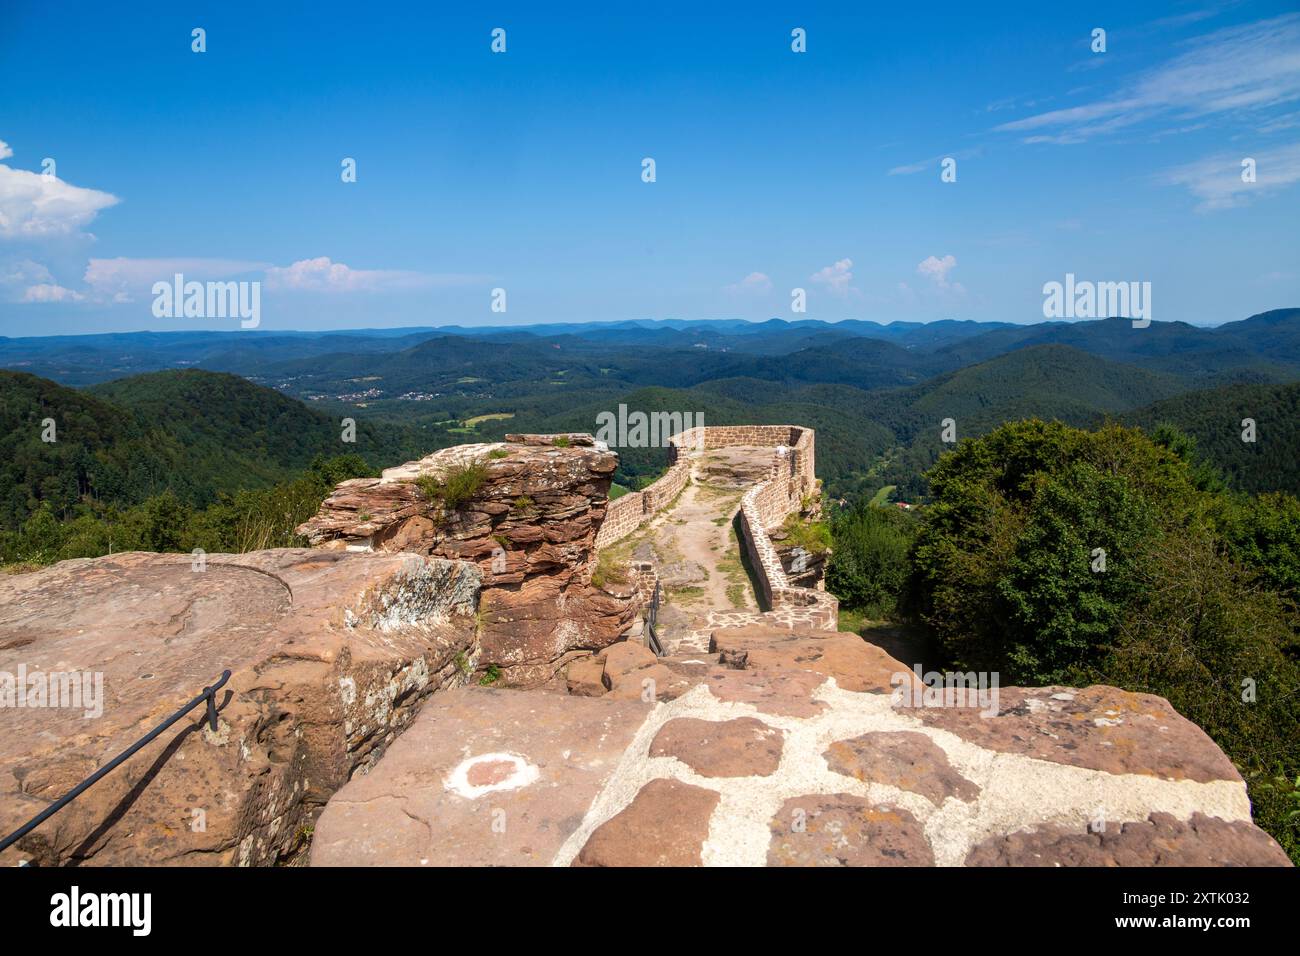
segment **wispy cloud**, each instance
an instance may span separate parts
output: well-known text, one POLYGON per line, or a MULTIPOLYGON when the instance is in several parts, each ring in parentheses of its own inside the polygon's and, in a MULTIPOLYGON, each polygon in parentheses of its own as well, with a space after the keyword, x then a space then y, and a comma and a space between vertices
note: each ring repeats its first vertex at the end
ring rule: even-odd
POLYGON ((490 276, 465 274, 436 274, 397 270, 371 270, 355 269, 341 262, 334 262, 327 256, 297 261, 286 267, 271 267, 266 270, 267 288, 272 289, 332 293, 410 289, 472 285, 490 281, 490 276))
POLYGON ((1055 110, 999 125, 995 130, 1026 134, 1025 142, 1077 143, 1151 119, 1175 117, 1181 120, 1248 110, 1261 110, 1300 100, 1300 14, 1286 14, 1275 18, 1223 29, 1186 43, 1187 51, 1161 65, 1138 75, 1132 83, 1112 96, 1070 108, 1055 110))
POLYGON ((768 275, 757 271, 751 273, 738 282, 730 284, 724 287, 724 291, 732 295, 752 295, 769 293, 773 287, 772 281, 768 275))
POLYGON ((27 258, 20 258, 0 262, 0 299, 11 302, 70 302, 81 301, 85 298, 83 294, 59 285, 48 268, 43 264, 27 258))
POLYGON ((917 162, 896 166, 888 170, 887 174, 891 176, 902 175, 911 175, 929 170, 934 171, 937 175, 941 161, 947 158, 963 160, 980 155, 981 150, 976 148, 940 154, 917 162))
POLYGON ((215 279, 224 279, 260 272, 269 264, 253 261, 201 257, 179 258, 137 258, 118 257, 110 259, 96 258, 90 259, 83 278, 91 296, 97 300, 107 302, 133 302, 137 296, 149 294, 154 283, 160 281, 170 282, 175 274, 183 274, 187 280, 205 281, 215 279))
POLYGON ((151 295, 154 282, 171 282, 177 273, 189 281, 228 280, 237 278, 263 281, 266 288, 287 292, 330 293, 395 291, 436 287, 472 285, 492 280, 491 275, 437 274, 398 270, 371 270, 355 269, 326 257, 300 260, 284 267, 261 261, 203 257, 129 258, 90 258, 82 279, 85 288, 75 290, 59 286, 45 266, 27 259, 0 266, 0 286, 21 291, 21 295, 10 295, 11 300, 30 302, 64 302, 83 301, 103 304, 126 303, 151 295))
POLYGON ((1201 201, 1197 208, 1201 211, 1213 211, 1241 206, 1255 198, 1281 189, 1300 181, 1300 142, 1254 153, 1250 158, 1255 161, 1255 183, 1243 182, 1243 155, 1220 154, 1166 170, 1156 178, 1161 184, 1184 186, 1201 201))
POLYGON ((30 303, 52 303, 75 302, 83 301, 86 297, 81 293, 54 283, 43 283, 27 287, 24 291, 22 301, 30 303))

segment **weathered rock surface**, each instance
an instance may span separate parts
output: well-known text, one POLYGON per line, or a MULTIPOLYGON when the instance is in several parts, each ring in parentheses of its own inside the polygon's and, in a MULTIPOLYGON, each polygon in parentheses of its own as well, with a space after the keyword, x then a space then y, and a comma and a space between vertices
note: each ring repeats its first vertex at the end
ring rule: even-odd
POLYGON ((920 794, 939 807, 950 796, 970 803, 979 796, 979 789, 953 769, 944 751, 922 734, 911 732, 874 732, 834 743, 823 755, 830 770, 864 781, 878 781, 884 784, 920 794))
POLYGON ((0 707, 0 833, 15 829, 190 700, 228 668, 234 673, 219 695, 219 731, 206 730, 201 706, 0 857, 4 862, 148 864, 266 864, 297 852, 315 812, 355 771, 371 766, 429 693, 465 678, 460 663, 472 645, 479 575, 474 565, 402 554, 369 555, 299 549, 207 556, 200 572, 189 555, 127 553, 91 560, 66 561, 42 571, 0 579, 0 674, 102 674, 102 715, 86 717, 86 708, 0 707))
POLYGON ((934 866, 934 856, 920 824, 908 811, 874 804, 860 797, 841 793, 808 795, 787 801, 770 823, 772 838, 766 864, 774 866, 934 866))
POLYGON ((1102 685, 1083 687, 999 688, 999 709, 995 715, 981 716, 980 708, 947 703, 942 707, 907 708, 927 726, 944 729, 982 748, 1111 773, 1145 774, 1170 779, 1203 782, 1237 778, 1237 772, 1228 758, 1199 727, 1181 717, 1165 699, 1153 695, 1132 693, 1102 685))
POLYGON ((1195 812, 1189 821, 1182 821, 1166 813, 1152 813, 1147 820, 1113 824, 1097 829, 1048 825, 1025 832, 1017 832, 985 841, 972 850, 965 862, 967 866, 1035 866, 1056 865, 1079 866, 1291 866, 1290 861, 1280 847, 1257 827, 1242 821, 1227 822, 1195 812))
POLYGON ((629 588, 604 590, 591 585, 596 532, 604 519, 610 482, 617 465, 617 455, 596 446, 590 434, 508 436, 505 442, 456 446, 384 471, 380 478, 343 481, 323 504, 318 514, 298 529, 314 546, 353 550, 410 551, 477 563, 483 578, 478 668, 498 667, 505 684, 532 685, 547 681, 579 650, 596 650, 612 643, 628 628, 636 609, 629 588), (485 478, 467 500, 449 512, 420 488, 419 478, 441 479, 471 463, 483 467, 485 478))
POLYGON ((753 717, 742 717, 720 722, 688 718, 677 718, 664 725, 651 743, 650 757, 675 757, 703 777, 721 777, 767 776, 775 772, 780 762, 784 733, 753 717))
POLYGON ((894 675, 907 670, 879 648, 850 633, 803 628, 774 628, 768 625, 749 625, 714 630, 710 649, 723 655, 724 659, 745 660, 744 669, 758 671, 810 672, 826 677, 833 677, 842 688, 859 691, 884 692, 892 691, 894 675))
POLYGON ((538 692, 468 687, 437 694, 371 773, 353 780, 331 799, 317 825, 311 849, 312 865, 542 865, 550 863, 565 840, 577 829, 651 708, 641 702, 582 698, 538 692))
POLYGON ((709 833, 709 821, 720 799, 716 792, 670 779, 654 779, 642 787, 628 807, 600 825, 587 841, 573 864, 581 866, 692 866, 701 864, 703 844, 709 833))
MULTIPOLYGON (((640 646, 616 644, 603 654, 601 677, 617 672, 616 687, 663 668, 680 684, 675 697, 654 703, 519 691, 496 693, 457 692, 460 711, 453 722, 436 716, 453 695, 439 695, 365 782, 355 781, 329 805, 330 863, 375 862, 385 857, 374 848, 420 831, 403 811, 425 791, 442 793, 439 771, 413 771, 409 787, 388 767, 407 743, 453 748, 447 736, 459 741, 458 760, 492 751, 547 769, 545 786, 522 779, 509 800, 553 803, 573 785, 573 796, 544 818, 568 814, 556 840, 527 837, 528 861, 558 865, 938 865, 1221 864, 1286 865, 1285 854, 1252 823, 1244 783, 1213 743, 1159 699, 1103 688, 1002 689, 985 716, 969 708, 917 706, 915 677, 905 666, 852 635, 753 625, 714 632, 722 656, 653 659, 640 646), (333 812, 339 799, 367 808, 372 786, 382 786, 394 801, 351 827, 333 812), (639 707, 602 735, 594 733, 585 715, 594 707, 639 707), (553 756, 558 748, 580 753, 601 746, 598 774, 553 756), (1100 839, 1088 831, 1099 818, 1108 828, 1100 839), (1183 750, 1181 763, 1173 762, 1170 740, 1183 750), (566 707, 580 708, 567 729, 566 707), (500 700, 511 704, 499 727, 500 700)), ((436 863, 500 861, 500 838, 466 821, 469 810, 440 795, 435 806, 417 814, 436 863)), ((599 654, 579 679, 589 688, 599 654)), ((438 756, 429 766, 441 768, 453 762, 438 756)))

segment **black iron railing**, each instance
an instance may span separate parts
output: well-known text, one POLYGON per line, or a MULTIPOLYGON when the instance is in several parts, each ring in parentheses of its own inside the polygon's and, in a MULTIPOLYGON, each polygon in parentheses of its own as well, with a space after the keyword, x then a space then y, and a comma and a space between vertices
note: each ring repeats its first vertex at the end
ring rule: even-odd
POLYGON ((656 628, 657 620, 657 613, 660 605, 661 595, 659 583, 656 581, 655 587, 652 598, 647 610, 645 621, 646 645, 657 656, 664 656, 664 651, 659 639, 656 628))
POLYGON ((46 808, 17 830, 0 840, 0 851, 6 849, 60 810, 186 715, 203 701, 207 703, 206 718, 213 733, 218 730, 218 718, 214 695, 230 679, 231 671, 226 669, 214 684, 204 688, 202 692, 179 710, 62 797, 46 808))

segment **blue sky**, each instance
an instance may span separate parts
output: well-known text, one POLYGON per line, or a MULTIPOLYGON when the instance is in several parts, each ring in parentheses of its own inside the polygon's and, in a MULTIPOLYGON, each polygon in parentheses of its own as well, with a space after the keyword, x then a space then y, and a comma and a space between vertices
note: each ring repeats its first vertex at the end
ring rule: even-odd
POLYGON ((1008 5, 991 14, 969 4, 869 5, 653 4, 619 16, 598 4, 545 15, 525 5, 461 13, 422 3, 405 12, 380 4, 132 4, 129 10, 8 0, 0 15, 0 335, 238 326, 232 319, 156 319, 151 311, 153 281, 228 278, 262 282, 262 330, 666 318, 971 319, 1040 322, 1046 281, 1151 281, 1153 319, 1213 324, 1300 302, 1300 16, 1293 3, 1008 5), (791 289, 806 289, 807 313, 791 313, 791 289), (492 288, 506 289, 507 313, 491 312, 492 288), (357 160, 357 182, 340 181, 343 158, 357 160), (956 159, 957 182, 940 181, 943 158, 956 159), (491 30, 506 29, 506 53, 491 52, 491 30), (806 29, 807 53, 791 51, 793 28, 806 29), (206 29, 206 53, 191 51, 193 27, 206 29), (1256 159, 1256 182, 1241 182, 1241 161, 1256 159), (642 182, 643 158, 656 160, 656 182, 642 182), (1106 29, 1106 52, 1091 52, 1096 27, 1106 29))

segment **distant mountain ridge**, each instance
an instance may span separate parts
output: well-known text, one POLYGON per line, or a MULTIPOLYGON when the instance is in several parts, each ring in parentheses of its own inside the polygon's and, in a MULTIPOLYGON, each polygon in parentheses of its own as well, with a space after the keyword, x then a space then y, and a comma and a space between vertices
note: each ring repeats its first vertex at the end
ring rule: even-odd
MULTIPOLYGON (((80 483, 109 481, 106 462, 118 462, 113 481, 133 488, 127 498, 168 485, 197 503, 224 487, 273 482, 320 449, 339 451, 338 420, 354 416, 371 463, 385 466, 473 436, 489 441, 510 431, 593 430, 597 415, 625 403, 648 410, 693 412, 712 424, 799 421, 818 430, 819 466, 833 495, 854 495, 892 484, 911 497, 925 492, 919 475, 948 447, 939 441, 939 423, 951 417, 961 438, 976 435, 1004 421, 1035 416, 1081 426, 1144 409, 1182 421, 1210 448, 1212 408, 1178 403, 1179 396, 1223 388, 1211 402, 1242 395, 1246 415, 1250 389, 1300 381, 1300 309, 1278 309, 1211 329, 1164 321, 1136 330, 1127 318, 1025 326, 978 322, 895 323, 795 321, 631 322, 490 330, 402 330, 398 333, 156 333, 0 341, 0 363, 20 363, 90 387, 73 393, 46 382, 25 407, 22 429, 29 429, 36 407, 56 396, 73 420, 120 421, 108 433, 88 432, 85 453, 95 459, 68 467, 80 483), (223 367, 233 375, 194 370, 122 374, 123 367, 177 362, 223 367)), ((1243 488, 1279 487, 1282 464, 1262 449, 1231 476, 1243 488)), ((632 483, 663 468, 663 449, 622 449, 621 479, 632 483)), ((10 515, 24 513, 50 475, 34 465, 7 507, 10 515)), ((13 447, 9 462, 36 462, 41 455, 13 447)), ((54 497, 76 499, 66 485, 54 497)), ((1280 434, 1271 411, 1268 435, 1280 434)))
MULTIPOLYGON (((0 339, 0 367, 27 371, 68 384, 83 385, 158 369, 194 366, 268 379, 291 374, 309 359, 329 369, 365 353, 379 360, 438 341, 449 350, 470 341, 509 342, 543 366, 546 353, 674 353, 667 365, 698 364, 700 356, 718 352, 778 357, 812 349, 828 356, 843 344, 873 340, 890 344, 914 357, 908 362, 896 355, 901 374, 925 376, 956 369, 1030 345, 1063 344, 1106 358, 1209 381, 1216 376, 1230 380, 1282 381, 1300 372, 1300 309, 1286 307, 1210 328, 1158 321, 1139 331, 1126 319, 1031 324, 945 320, 927 323, 771 319, 760 323, 737 320, 638 320, 602 323, 556 323, 526 326, 444 327, 306 332, 144 332, 0 339)), ((635 366, 652 365, 641 354, 635 366)))

